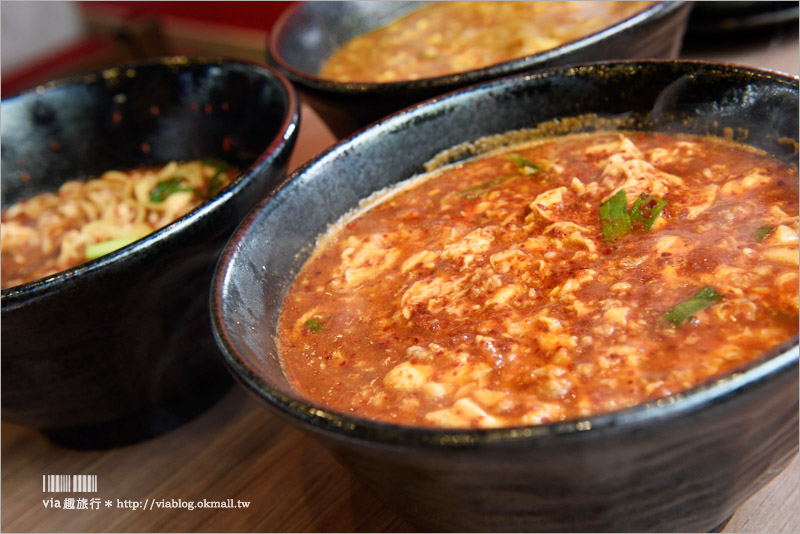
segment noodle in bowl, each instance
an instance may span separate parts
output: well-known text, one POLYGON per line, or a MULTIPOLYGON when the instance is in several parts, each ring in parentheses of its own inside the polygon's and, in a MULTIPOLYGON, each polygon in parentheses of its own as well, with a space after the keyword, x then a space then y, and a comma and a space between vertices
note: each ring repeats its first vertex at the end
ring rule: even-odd
POLYGON ((48 276, 102 256, 130 244, 175 221, 214 196, 238 174, 223 162, 173 162, 162 167, 149 169, 137 169, 126 172, 114 170, 105 172, 99 177, 85 181, 70 180, 63 184, 56 193, 43 193, 16 203, 3 213, 2 229, 3 278, 2 287, 6 288, 48 276))

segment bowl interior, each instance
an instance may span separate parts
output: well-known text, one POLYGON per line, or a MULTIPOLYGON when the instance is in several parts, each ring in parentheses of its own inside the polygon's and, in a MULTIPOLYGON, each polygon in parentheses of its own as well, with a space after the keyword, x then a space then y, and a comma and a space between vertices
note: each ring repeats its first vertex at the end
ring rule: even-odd
POLYGON ((430 2, 398 1, 372 1, 368 2, 347 2, 313 3, 307 6, 299 6, 293 13, 292 17, 284 20, 285 27, 279 34, 276 49, 284 61, 299 71, 315 75, 331 53, 351 38, 383 26, 423 6, 430 2))
MULTIPOLYGON (((54 192, 64 181, 98 176, 108 170, 162 165, 172 161, 185 161, 212 158, 223 160, 242 171, 220 195, 152 235, 177 232, 201 215, 207 216, 250 182, 274 159, 277 148, 286 142, 282 133, 295 129, 297 120, 296 100, 287 81, 273 71, 253 64, 215 59, 173 57, 57 80, 2 101, 2 208, 6 209, 20 200, 45 192, 54 192)), ((247 199, 251 206, 257 199, 247 199)), ((151 241, 149 236, 138 243, 151 241)))
POLYGON ((155 63, 133 65, 56 81, 2 101, 2 208, 36 193, 55 190, 64 180, 96 176, 107 170, 161 164, 174 160, 221 158, 244 170, 268 147, 284 125, 290 104, 287 91, 270 71, 243 63, 181 58, 171 58, 155 63), (260 120, 247 120, 256 114, 260 120))
POLYGON ((215 334, 229 364, 242 381, 277 408, 317 424, 356 429, 376 426, 309 405, 293 390, 282 371, 274 339, 282 301, 295 276, 312 251, 317 236, 371 193, 424 171, 423 164, 446 149, 467 143, 466 149, 453 151, 455 159, 472 155, 476 140, 515 130, 530 130, 533 135, 601 129, 621 128, 719 135, 745 141, 790 162, 797 163, 798 111, 798 80, 774 73, 700 62, 653 61, 592 64, 512 77, 472 87, 423 104, 383 120, 340 144, 295 173, 284 187, 250 214, 226 247, 214 279, 212 310, 215 334))

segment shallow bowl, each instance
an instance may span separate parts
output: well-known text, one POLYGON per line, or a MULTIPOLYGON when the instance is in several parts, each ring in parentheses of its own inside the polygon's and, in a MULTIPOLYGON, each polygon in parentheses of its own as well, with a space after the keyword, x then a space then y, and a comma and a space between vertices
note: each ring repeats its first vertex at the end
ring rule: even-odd
POLYGON ((550 67, 598 60, 659 58, 672 59, 678 57, 692 2, 659 2, 627 19, 601 31, 550 50, 482 68, 444 76, 389 83, 345 83, 319 78, 319 69, 330 54, 351 38, 387 24, 424 4, 419 2, 372 1, 368 2, 346 1, 342 2, 303 2, 285 11, 271 30, 266 51, 267 62, 289 78, 334 134, 340 139, 384 116, 420 101, 452 90, 506 75, 550 67))
POLYGON ((551 424, 491 430, 455 430, 409 427, 364 420, 311 403, 293 388, 282 368, 274 338, 282 301, 322 231, 372 193, 423 172, 423 164, 449 148, 515 130, 546 126, 547 134, 623 124, 625 128, 733 136, 797 164, 798 79, 777 73, 703 62, 649 61, 588 64, 508 77, 435 98, 388 117, 341 142, 291 175, 285 184, 253 209, 225 247, 211 289, 213 327, 226 361, 241 383, 269 408, 323 443, 341 463, 350 468, 388 507, 421 528, 436 531, 534 531, 701 532, 720 527, 744 501, 777 474, 798 450, 798 338, 738 371, 685 392, 622 411, 551 424))
POLYGON ((208 303, 211 275, 223 245, 249 209, 284 178, 289 156, 295 142, 299 118, 298 98, 287 80, 272 69, 248 63, 209 58, 171 57, 53 81, 2 101, 2 209, 34 194, 55 190, 66 180, 100 175, 108 170, 165 164, 172 160, 221 159, 242 170, 240 175, 216 197, 165 227, 122 249, 58 274, 2 290, 2 420, 37 428, 59 443, 76 447, 107 447, 129 443, 168 431, 204 410, 234 383, 221 362, 210 326, 208 303))

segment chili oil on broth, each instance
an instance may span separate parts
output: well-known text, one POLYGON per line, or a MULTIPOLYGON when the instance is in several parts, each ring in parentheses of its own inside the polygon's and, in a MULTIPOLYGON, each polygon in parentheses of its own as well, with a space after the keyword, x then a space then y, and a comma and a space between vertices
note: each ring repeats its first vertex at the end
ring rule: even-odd
POLYGON ((574 1, 560 2, 546 1, 520 2, 492 1, 462 2, 432 2, 382 27, 352 38, 335 51, 320 69, 319 77, 342 82, 391 82, 434 77, 477 69, 542 52, 587 36, 616 24, 656 3, 645 1, 574 1))
POLYGON ((486 428, 548 423, 613 411, 679 392, 742 366, 798 334, 798 169, 755 149, 714 138, 626 132, 569 135, 501 150, 451 165, 386 192, 337 224, 322 238, 285 297, 278 328, 279 353, 288 375, 302 396, 331 409, 364 418, 407 425, 458 428, 486 428))
POLYGON ((173 222, 214 196, 238 175, 238 170, 219 160, 182 162, 174 161, 162 166, 133 169, 128 171, 110 170, 97 177, 85 180, 68 180, 55 192, 42 193, 15 203, 2 213, 0 246, 2 250, 2 289, 46 277, 79 265, 125 246, 173 222))

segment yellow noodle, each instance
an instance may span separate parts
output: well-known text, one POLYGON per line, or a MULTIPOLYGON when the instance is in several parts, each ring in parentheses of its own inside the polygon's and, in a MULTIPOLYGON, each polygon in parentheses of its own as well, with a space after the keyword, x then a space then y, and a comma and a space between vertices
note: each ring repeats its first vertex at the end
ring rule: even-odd
POLYGON ((137 169, 126 172, 112 169, 99 177, 84 181, 72 180, 61 185, 56 193, 44 193, 17 203, 2 213, 2 288, 8 287, 46 276, 75 266, 88 260, 85 247, 101 243, 137 239, 165 226, 188 213, 230 182, 236 172, 221 162, 173 162, 159 168, 137 169))

